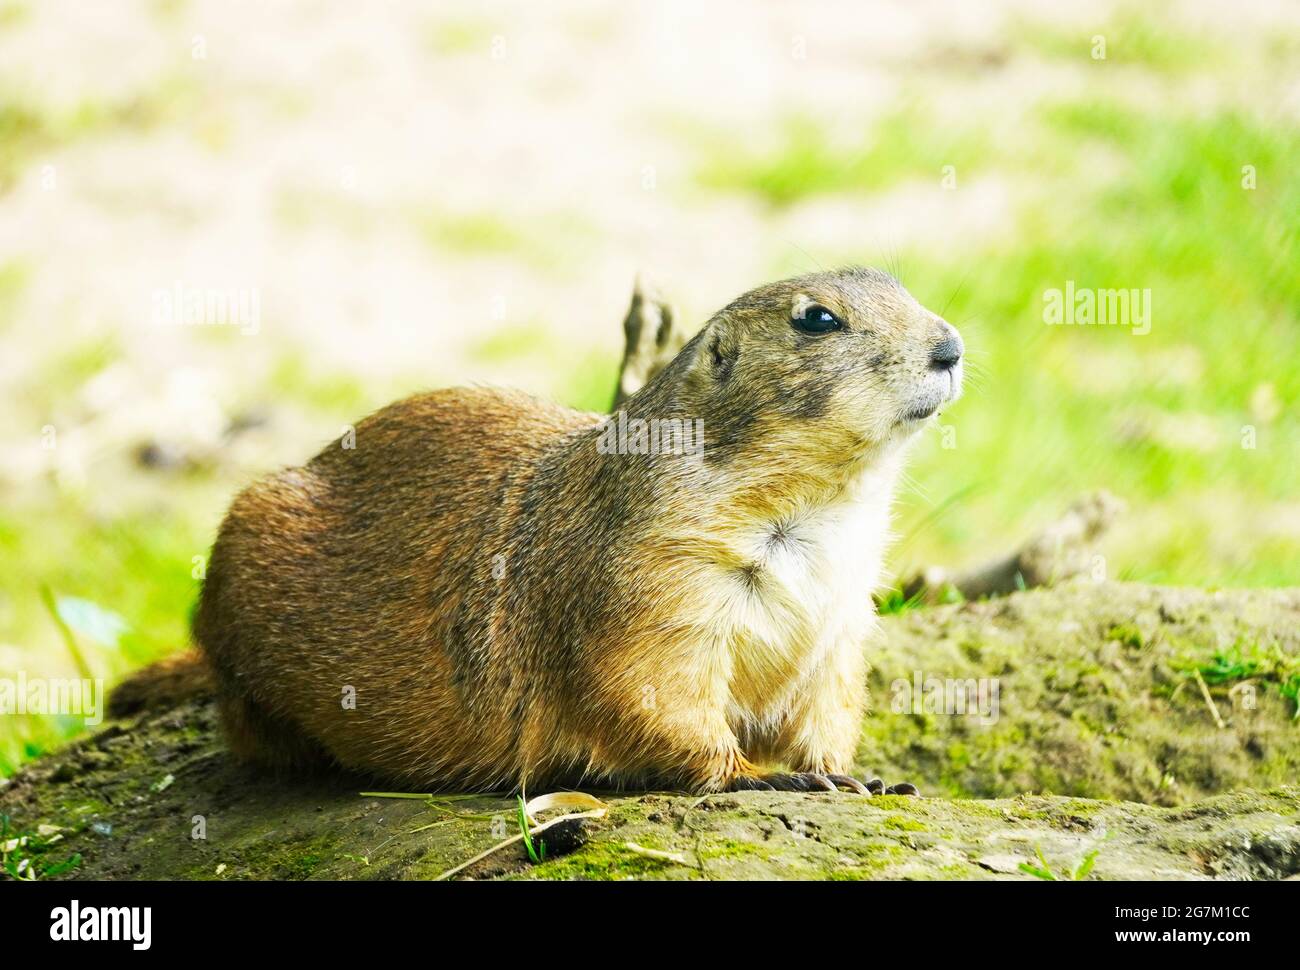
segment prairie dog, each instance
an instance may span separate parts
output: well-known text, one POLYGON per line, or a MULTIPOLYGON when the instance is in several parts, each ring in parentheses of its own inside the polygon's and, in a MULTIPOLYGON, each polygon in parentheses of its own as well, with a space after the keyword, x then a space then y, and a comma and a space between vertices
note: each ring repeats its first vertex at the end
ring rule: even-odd
POLYGON ((764 285, 729 303, 612 417, 576 412, 514 391, 458 388, 417 395, 381 409, 307 463, 256 482, 236 498, 219 530, 195 618, 194 638, 213 671, 230 744, 241 758, 274 765, 329 761, 416 786, 484 790, 553 784, 684 787, 692 790, 868 788, 849 776, 865 706, 866 642, 875 621, 871 595, 887 543, 891 497, 909 439, 961 389, 963 345, 957 332, 882 271, 851 268, 764 285))

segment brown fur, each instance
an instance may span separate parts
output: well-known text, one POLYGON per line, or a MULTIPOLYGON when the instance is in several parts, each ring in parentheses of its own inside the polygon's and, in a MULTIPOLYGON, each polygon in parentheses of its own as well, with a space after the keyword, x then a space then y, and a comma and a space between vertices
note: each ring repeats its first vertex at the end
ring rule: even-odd
POLYGON ((917 424, 903 415, 937 386, 925 375, 927 354, 946 326, 883 273, 854 269, 763 286, 721 310, 666 368, 623 405, 630 416, 705 420, 703 456, 601 454, 602 416, 568 410, 513 391, 460 388, 415 396, 382 409, 356 426, 354 449, 336 441, 309 462, 255 483, 236 498, 220 529, 194 621, 194 635, 214 673, 232 749, 242 758, 281 766, 329 760, 419 787, 491 788, 589 780, 615 784, 668 784, 715 791, 761 773, 751 758, 782 758, 800 771, 844 772, 851 763, 865 700, 863 642, 873 574, 837 578, 819 556, 839 509, 879 511, 866 531, 881 541, 896 455, 917 424), (845 331, 815 338, 791 327, 791 307, 807 295, 845 320, 845 331), (829 574, 842 592, 811 608, 781 570, 807 556, 810 584, 829 574), (819 639, 819 617, 840 624, 845 635, 819 639), (862 481, 878 474, 883 485, 864 499, 862 481), (775 645, 768 629, 794 631, 775 645), (355 690, 355 710, 342 703, 355 690))

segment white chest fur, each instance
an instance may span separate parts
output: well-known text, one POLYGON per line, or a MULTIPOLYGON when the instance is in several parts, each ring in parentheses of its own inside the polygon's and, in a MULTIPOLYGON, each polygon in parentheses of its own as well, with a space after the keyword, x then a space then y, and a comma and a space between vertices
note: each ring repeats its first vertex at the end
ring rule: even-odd
POLYGON ((716 617, 720 642, 727 644, 731 686, 731 720, 760 723, 777 716, 790 705, 791 697, 832 650, 861 650, 875 619, 872 597, 888 540, 889 511, 894 477, 892 473, 866 474, 853 488, 829 504, 799 508, 777 521, 756 522, 736 538, 734 551, 747 565, 727 577, 716 617))

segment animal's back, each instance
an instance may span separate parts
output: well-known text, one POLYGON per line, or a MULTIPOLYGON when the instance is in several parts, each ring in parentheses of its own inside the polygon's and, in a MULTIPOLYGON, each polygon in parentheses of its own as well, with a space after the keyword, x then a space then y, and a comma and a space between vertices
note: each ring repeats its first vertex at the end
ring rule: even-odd
POLYGON ((853 267, 760 286, 727 305, 608 422, 503 391, 448 391, 402 401, 376 414, 307 464, 257 484, 237 499, 218 537, 194 629, 212 665, 233 746, 242 757, 283 763, 321 756, 414 786, 511 787, 583 783, 683 786, 699 792, 758 788, 871 790, 847 774, 857 748, 865 702, 864 644, 872 613, 869 597, 886 540, 890 497, 908 441, 960 390, 962 345, 956 331, 883 273, 853 267), (686 447, 686 427, 703 430, 697 447, 686 447))
POLYGON ((544 403, 522 393, 483 389, 454 389, 407 398, 372 415, 355 427, 355 441, 337 440, 303 467, 287 469, 249 487, 236 499, 218 534, 195 621, 195 637, 218 675, 233 745, 244 756, 273 763, 323 753, 344 764, 382 770, 392 776, 486 784, 480 773, 508 767, 513 739, 499 728, 516 699, 496 669, 475 669, 464 660, 486 638, 500 595, 495 559, 505 553, 511 525, 538 458, 568 432, 594 424, 599 418, 544 403))

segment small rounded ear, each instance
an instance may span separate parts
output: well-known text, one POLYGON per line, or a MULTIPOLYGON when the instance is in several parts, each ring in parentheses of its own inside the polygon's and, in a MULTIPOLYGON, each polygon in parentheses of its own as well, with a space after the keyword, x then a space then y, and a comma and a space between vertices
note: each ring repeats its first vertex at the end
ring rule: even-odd
POLYGON ((721 331, 711 335, 707 343, 708 359, 708 364, 715 379, 720 383, 724 383, 730 378, 734 364, 739 354, 738 350, 733 341, 727 339, 727 335, 721 331))

